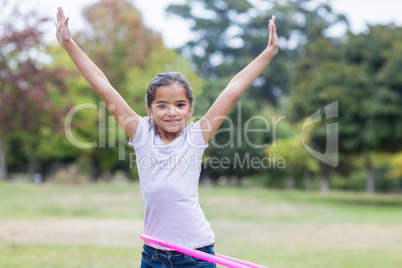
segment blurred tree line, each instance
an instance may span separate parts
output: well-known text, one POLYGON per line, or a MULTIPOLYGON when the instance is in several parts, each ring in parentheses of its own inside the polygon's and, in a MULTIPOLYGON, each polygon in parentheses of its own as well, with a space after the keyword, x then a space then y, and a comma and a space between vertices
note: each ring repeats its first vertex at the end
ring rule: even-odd
MULTIPOLYGON (((87 54, 106 74, 113 85, 140 115, 146 115, 144 100, 147 84, 157 73, 165 71, 180 71, 188 78, 195 90, 196 100, 194 120, 204 114, 232 77, 260 53, 266 47, 268 36, 267 24, 270 17, 275 14, 280 46, 279 52, 261 76, 241 97, 209 144, 204 159, 202 177, 215 181, 223 177, 240 185, 246 181, 273 187, 328 191, 329 189, 379 191, 397 191, 402 189, 402 79, 399 74, 402 69, 402 29, 393 25, 371 25, 366 32, 355 35, 350 32, 347 18, 331 9, 331 2, 290 0, 284 1, 270 1, 188 0, 183 4, 170 5, 166 11, 185 20, 197 35, 180 49, 174 50, 165 47, 159 34, 146 27, 137 9, 127 0, 101 0, 82 11, 88 25, 73 37, 87 54), (344 27, 346 34, 334 37, 331 32, 344 27), (328 152, 332 141, 337 151, 328 152), (315 157, 307 148, 316 152, 315 157)), ((107 112, 100 99, 77 72, 66 52, 56 44, 45 44, 42 25, 49 22, 36 13, 21 14, 16 6, 13 16, 26 25, 1 22, 0 53, 0 177, 7 178, 7 172, 40 173, 44 179, 52 175, 59 167, 73 162, 94 181, 103 175, 122 170, 133 180, 137 177, 133 150, 127 146, 127 138, 107 112)))

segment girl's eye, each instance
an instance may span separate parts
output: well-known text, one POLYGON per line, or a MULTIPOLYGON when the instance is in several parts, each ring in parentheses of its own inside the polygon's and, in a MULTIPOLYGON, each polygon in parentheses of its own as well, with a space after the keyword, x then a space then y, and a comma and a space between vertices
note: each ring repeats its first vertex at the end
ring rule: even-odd
POLYGON ((165 104, 161 104, 156 107, 160 108, 166 108, 166 105, 165 104))
POLYGON ((178 104, 177 107, 182 108, 186 105, 184 104, 178 104))

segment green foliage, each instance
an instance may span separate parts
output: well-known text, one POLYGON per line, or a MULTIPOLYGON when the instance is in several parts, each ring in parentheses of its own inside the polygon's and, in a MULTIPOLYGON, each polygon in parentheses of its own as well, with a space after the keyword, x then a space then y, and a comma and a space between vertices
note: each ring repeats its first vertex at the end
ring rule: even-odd
POLYGON ((397 177, 402 178, 402 152, 400 152, 394 155, 393 156, 391 160, 391 170, 388 174, 388 177, 394 178, 397 177))
MULTIPOLYGON (((23 150, 18 154, 28 161, 15 161, 11 160, 17 169, 28 162, 31 168, 35 165, 37 159, 41 159, 42 155, 38 148, 45 137, 41 134, 53 132, 54 136, 60 137, 63 123, 63 115, 69 104, 65 95, 66 91, 66 85, 64 79, 68 74, 65 68, 58 66, 49 66, 45 63, 47 46, 44 42, 44 34, 42 27, 48 20, 34 11, 30 12, 19 10, 19 6, 15 4, 12 16, 5 18, 4 23, 0 25, 1 30, 0 39, 0 66, 1 70, 0 79, 0 144, 9 143, 17 137, 23 140, 20 144, 12 143, 23 150), (20 21, 18 25, 13 21, 20 21)), ((7 160, 6 156, 12 154, 15 148, 11 146, 1 147, 0 156, 0 177, 7 177, 5 166, 7 160)), ((64 157, 63 151, 59 151, 58 157, 64 157)), ((28 172, 32 174, 34 170, 28 167, 28 172)))
MULTIPOLYGON (((312 43, 305 46, 306 55, 298 61, 292 74, 291 104, 293 109, 292 115, 294 120, 301 120, 303 117, 323 108, 328 104, 339 100, 339 114, 336 120, 339 125, 339 154, 345 156, 350 155, 363 154, 367 173, 367 180, 368 186, 373 175, 371 152, 394 152, 400 150, 400 145, 402 126, 402 112, 400 108, 402 104, 402 95, 400 94, 402 87, 394 68, 398 68, 400 53, 395 53, 402 41, 401 29, 391 26, 370 26, 369 32, 356 35, 348 33, 348 38, 342 41, 325 38, 321 38, 312 43)), ((326 124, 321 124, 312 133, 312 141, 318 149, 325 152, 326 133, 326 124)), ((345 174, 344 166, 340 165, 337 171, 345 174)))
MULTIPOLYGON (((197 40, 192 40, 182 47, 182 51, 185 55, 189 55, 201 74, 210 80, 204 88, 201 97, 203 102, 211 104, 219 94, 212 91, 216 88, 224 88, 224 80, 238 72, 260 53, 266 47, 268 36, 267 26, 269 18, 274 14, 278 25, 277 29, 281 42, 280 52, 263 73, 251 87, 242 103, 245 111, 250 108, 254 112, 243 115, 237 115, 236 106, 229 115, 230 120, 246 122, 250 117, 260 114, 261 106, 275 104, 278 109, 280 96, 287 93, 289 76, 292 70, 292 63, 306 53, 302 45, 311 43, 321 38, 325 33, 326 29, 338 23, 347 23, 346 18, 333 12, 329 6, 320 3, 313 5, 308 1, 293 1, 272 3, 270 10, 260 9, 245 1, 224 1, 220 0, 208 1, 196 1, 188 0, 185 4, 171 5, 167 11, 193 22, 192 31, 197 32, 197 40), (295 40, 299 40, 300 46, 294 45, 295 40), (250 106, 246 105, 251 98, 250 106), (203 10, 203 12, 195 12, 195 10, 203 10), (234 116, 240 117, 233 120, 234 116)), ((223 150, 210 146, 207 151, 208 155, 223 157, 229 157, 231 163, 235 163, 234 157, 248 153, 256 157, 265 157, 269 155, 252 146, 248 148, 227 146, 223 150)), ((209 175, 234 175, 238 176, 251 175, 263 170, 239 170, 234 173, 232 169, 225 170, 208 170, 209 175)), ((237 133, 242 133, 242 126, 231 124, 234 135, 230 136, 218 131, 214 138, 219 139, 224 142, 240 139, 246 144, 241 136, 237 137, 237 133)), ((258 141, 266 141, 272 138, 272 133, 261 132, 252 139, 258 141)), ((294 147, 280 151, 285 155, 291 157, 294 147)), ((224 122, 221 129, 228 128, 228 122, 224 122)), ((303 156, 297 157, 297 159, 305 159, 305 151, 303 156)), ((260 130, 267 127, 259 125, 260 130)), ((281 141, 285 148, 287 142, 281 141)), ((314 164, 308 164, 315 167, 311 168, 317 170, 314 164)), ((336 50, 332 53, 336 56, 336 50)))
MULTIPOLYGON (((141 115, 146 115, 144 99, 148 83, 157 73, 167 71, 180 71, 189 79, 194 89, 196 97, 201 91, 202 82, 189 63, 175 51, 164 47, 160 36, 144 25, 138 10, 134 8, 130 2, 123 0, 116 1, 100 1, 86 8, 84 14, 89 24, 91 32, 81 31, 74 37, 82 48, 106 74, 112 84, 135 111, 141 115), (108 16, 113 19, 105 20, 108 16)), ((71 101, 76 108, 83 104, 88 106, 76 111, 71 121, 71 132, 74 140, 87 144, 94 143, 94 148, 80 148, 73 146, 78 154, 70 157, 84 156, 92 162, 92 174, 94 181, 104 171, 122 169, 132 177, 136 177, 135 167, 130 167, 131 148, 127 146, 127 138, 118 126, 112 117, 106 110, 102 102, 81 75, 72 75, 67 80, 71 101)), ((48 51, 52 54, 53 66, 63 66, 76 73, 76 68, 64 50, 57 46, 48 51)), ((43 154, 49 155, 49 151, 44 151, 50 144, 43 144, 43 154)), ((56 152, 53 156, 57 156, 56 152)))
MULTIPOLYGON (((267 156, 271 153, 275 153, 277 157, 283 157, 286 161, 286 174, 301 177, 305 170, 308 170, 314 172, 318 172, 319 168, 319 160, 314 157, 307 152, 303 145, 302 140, 303 140, 301 134, 299 134, 291 138, 285 139, 280 139, 268 147, 264 152, 267 156)), ((307 143, 309 139, 308 133, 304 133, 304 138, 307 143)))
POLYGON ((77 34, 76 39, 91 59, 104 71, 112 85, 119 90, 125 90, 122 86, 127 78, 127 70, 134 66, 146 66, 151 53, 163 43, 160 35, 145 26, 138 10, 134 7, 130 1, 124 0, 117 0, 113 1, 105 0, 101 0, 86 7, 83 12, 84 16, 88 23, 89 28, 77 34))
POLYGON ((267 24, 272 15, 276 15, 277 31, 281 42, 280 51, 255 84, 251 86, 250 95, 255 101, 268 100, 272 103, 277 104, 278 96, 288 93, 288 81, 292 65, 304 52, 301 46, 315 40, 324 34, 326 29, 338 23, 348 23, 343 15, 335 14, 329 6, 320 3, 311 5, 311 1, 297 1, 277 2, 268 4, 269 9, 264 9, 258 3, 254 6, 248 1, 209 0, 199 1, 189 0, 184 4, 170 5, 167 11, 192 22, 193 26, 191 30, 197 33, 197 38, 188 42, 181 49, 184 54, 189 56, 198 69, 201 75, 207 78, 228 77, 238 72, 267 47, 268 35, 267 24))
MULTIPOLYGON (((30 26, 24 31, 26 39, 31 37, 38 43, 25 42, 21 49, 11 50, 14 41, 22 40, 24 36, 11 28, 1 40, 8 43, 0 49, 1 64, 10 64, 4 70, 3 74, 13 66, 13 61, 27 59, 23 56, 30 50, 35 50, 52 59, 50 64, 28 60, 21 68, 23 80, 17 77, 14 84, 1 84, 2 88, 0 102, 7 101, 10 105, 1 105, 0 120, 5 121, 1 125, 1 139, 6 132, 11 137, 6 139, 10 155, 8 162, 13 171, 25 171, 30 158, 33 172, 38 172, 40 167, 43 177, 58 162, 86 159, 92 163, 92 175, 94 180, 104 171, 122 169, 133 177, 137 176, 135 167, 129 170, 130 165, 129 161, 132 148, 127 147, 127 139, 103 105, 102 101, 79 73, 66 52, 60 45, 48 46, 42 45, 42 32, 30 26), (16 91, 14 86, 25 86, 24 82, 33 89, 16 91), (91 148, 84 148, 75 142, 96 145, 91 148), (24 133, 21 128, 29 132, 24 133), (31 67, 32 74, 28 73, 31 67), (58 72, 48 70, 59 70, 58 72)), ((203 83, 188 61, 173 50, 165 48, 159 34, 145 27, 139 13, 129 1, 119 0, 117 1, 100 1, 86 8, 84 14, 89 23, 90 30, 80 32, 74 37, 83 49, 100 67, 130 105, 141 115, 145 115, 144 97, 147 84, 157 73, 165 71, 180 71, 190 80, 196 96, 200 94, 203 83)), ((36 26, 38 27, 47 20, 43 20, 36 26)))
POLYGON ((339 110, 340 138, 340 149, 344 152, 353 152, 374 150, 385 151, 399 149, 395 145, 401 138, 400 133, 402 113, 399 108, 402 103, 402 98, 400 92, 402 85, 394 82, 394 69, 389 67, 395 65, 395 59, 399 56, 389 57, 390 53, 385 53, 401 42, 402 38, 398 31, 388 27, 371 27, 369 33, 356 36, 349 34, 349 40, 339 46, 327 39, 321 39, 314 43, 307 46, 307 55, 299 61, 292 76, 292 93, 291 97, 294 110, 293 114, 296 119, 300 119, 300 115, 311 113, 338 99, 340 106, 339 110), (384 79, 389 76, 390 80, 384 79), (392 39, 387 37, 392 35, 392 39), (392 83, 392 88, 388 85, 392 83))
MULTIPOLYGON (((268 186, 283 187, 283 177, 294 177, 296 187, 303 187, 306 171, 313 181, 323 166, 303 148, 299 124, 314 112, 335 101, 339 101, 339 116, 313 126, 304 138, 310 146, 323 153, 326 143, 326 123, 339 123, 339 165, 335 170, 331 186, 337 189, 358 190, 365 188, 362 182, 364 167, 376 174, 375 180, 380 191, 394 191, 400 188, 401 170, 402 108, 402 53, 402 29, 393 25, 370 26, 367 32, 355 35, 350 32, 338 39, 325 36, 328 30, 336 24, 348 24, 346 17, 333 11, 330 5, 322 2, 289 0, 266 2, 263 6, 259 2, 219 0, 188 0, 181 4, 171 5, 167 11, 183 18, 193 25, 194 39, 181 48, 181 53, 164 47, 160 34, 144 26, 140 12, 127 0, 101 0, 83 10, 89 28, 83 29, 74 37, 81 47, 107 75, 112 84, 135 111, 145 116, 144 96, 147 84, 157 73, 165 71, 180 71, 188 78, 196 94, 194 121, 206 112, 233 75, 242 69, 266 47, 268 35, 267 24, 270 17, 275 14, 280 44, 279 53, 260 77, 240 99, 209 144, 206 154, 206 164, 211 157, 228 158, 232 166, 208 170, 211 176, 232 176, 260 178, 268 186), (250 159, 267 157, 274 154, 286 160, 286 170, 234 168, 233 164, 248 155, 250 159), (247 129, 262 129, 267 131, 245 133, 245 122, 254 117, 247 129), (286 115, 286 120, 281 120, 274 134, 274 120, 281 115, 286 115), (247 140, 253 144, 269 144, 269 148, 255 148, 247 140), (267 120, 272 128, 267 130, 267 120)), ((50 47, 44 44, 41 25, 47 21, 38 19, 37 26, 27 25, 25 31, 19 31, 11 21, 9 30, 1 36, 0 61, 2 72, 0 79, 0 138, 6 141, 8 154, 7 163, 12 172, 24 172, 29 166, 48 171, 55 162, 77 161, 93 172, 94 180, 103 172, 121 169, 132 178, 137 177, 136 166, 129 168, 132 148, 128 148, 125 136, 108 113, 104 111, 101 100, 79 74, 66 52, 58 45, 50 47), (97 107, 78 110, 72 118, 71 133, 76 140, 85 143, 97 142, 95 148, 80 148, 69 142, 63 129, 67 113, 82 103, 97 107), (51 64, 25 56, 29 51, 52 57, 51 64), (25 42, 22 33, 31 38, 25 42), (9 84, 10 74, 15 76, 9 84)))
MULTIPOLYGON (((209 175, 215 179, 220 176, 235 176, 239 177, 248 176, 262 171, 262 167, 255 169, 250 166, 251 158, 257 160, 262 158, 261 152, 268 140, 272 139, 267 119, 260 113, 253 100, 249 96, 246 91, 238 100, 218 130, 209 141, 209 145, 205 153, 204 164, 209 175)), ((204 85, 204 89, 202 93, 196 100, 195 113, 195 117, 199 118, 204 115, 228 83, 228 79, 219 79, 211 81, 206 81, 204 85)))

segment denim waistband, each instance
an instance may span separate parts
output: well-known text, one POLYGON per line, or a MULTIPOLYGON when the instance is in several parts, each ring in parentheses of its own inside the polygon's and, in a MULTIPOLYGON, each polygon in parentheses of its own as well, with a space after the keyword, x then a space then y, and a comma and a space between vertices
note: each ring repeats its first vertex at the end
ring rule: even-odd
MULTIPOLYGON (((185 254, 177 251, 169 250, 163 250, 154 248, 145 244, 144 245, 143 249, 149 253, 153 254, 156 256, 161 256, 165 257, 172 256, 182 256, 187 254, 185 254)), ((202 251, 214 245, 209 245, 204 247, 198 248, 195 250, 200 250, 202 251)))

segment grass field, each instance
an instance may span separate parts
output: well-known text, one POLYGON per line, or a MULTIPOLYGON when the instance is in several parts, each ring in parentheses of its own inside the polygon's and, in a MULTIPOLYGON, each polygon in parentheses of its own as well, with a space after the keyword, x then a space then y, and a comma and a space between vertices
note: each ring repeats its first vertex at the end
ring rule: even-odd
MULTIPOLYGON (((359 268, 402 268, 402 195, 371 195, 352 193, 332 193, 325 195, 315 193, 276 191, 254 188, 200 187, 200 202, 216 234, 216 252, 243 259, 273 268, 316 268, 354 267, 359 268)), ((143 206, 138 184, 98 184, 77 186, 48 184, 43 185, 25 184, 11 184, 0 181, 0 268, 76 268, 139 267, 142 242, 139 237, 143 230, 143 206)))

